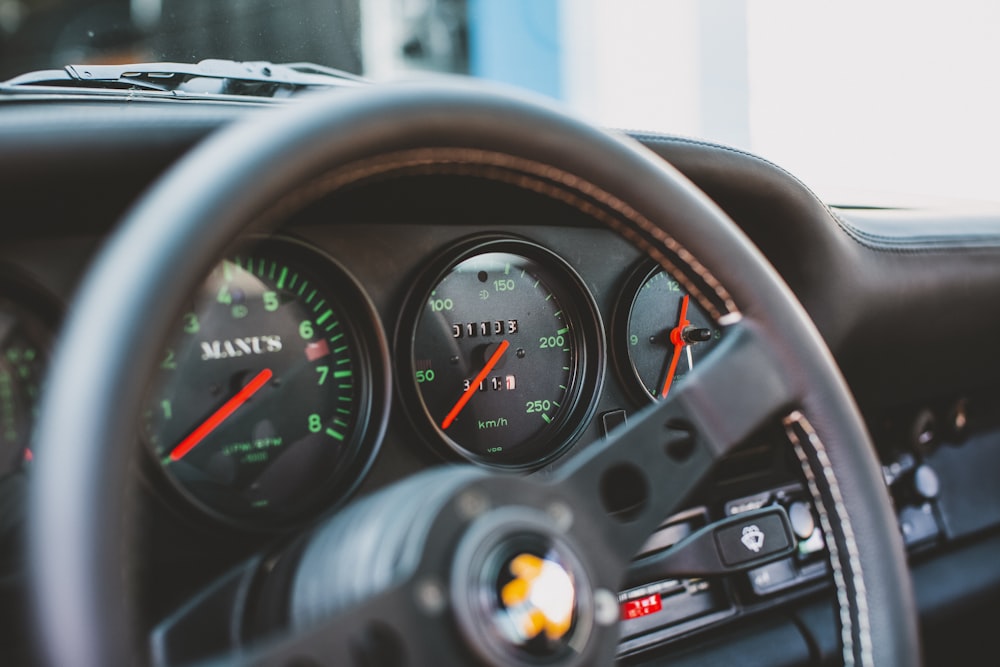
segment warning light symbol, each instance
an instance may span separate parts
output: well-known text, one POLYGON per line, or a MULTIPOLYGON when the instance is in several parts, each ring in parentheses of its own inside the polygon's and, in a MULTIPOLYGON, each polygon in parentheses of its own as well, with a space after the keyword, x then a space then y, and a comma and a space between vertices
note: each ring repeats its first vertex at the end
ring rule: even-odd
POLYGON ((305 348, 305 357, 311 362, 330 354, 329 347, 325 340, 319 340, 307 344, 305 348))

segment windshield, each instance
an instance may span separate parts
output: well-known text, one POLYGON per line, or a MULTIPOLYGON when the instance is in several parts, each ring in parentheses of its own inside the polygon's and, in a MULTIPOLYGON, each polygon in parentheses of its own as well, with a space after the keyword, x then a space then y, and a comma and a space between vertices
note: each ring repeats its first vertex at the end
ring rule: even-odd
POLYGON ((1000 147, 1000 100, 993 71, 1000 60, 1000 4, 987 0, 959 0, 948 3, 871 2, 807 3, 794 0, 239 0, 0 0, 0 78, 62 65, 162 61, 194 62, 208 58, 320 63, 379 80, 431 72, 465 73, 528 88, 561 101, 581 115, 604 126, 681 134, 716 141, 760 154, 793 172, 833 203, 879 203, 883 193, 1000 201, 993 157, 1000 147))

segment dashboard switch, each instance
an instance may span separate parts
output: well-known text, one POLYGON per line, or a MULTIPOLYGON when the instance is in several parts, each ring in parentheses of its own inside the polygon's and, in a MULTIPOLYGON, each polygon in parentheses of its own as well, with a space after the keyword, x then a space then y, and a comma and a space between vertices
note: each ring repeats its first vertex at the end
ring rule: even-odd
POLYGON ((699 577, 742 572, 792 554, 796 545, 787 513, 782 506, 771 506, 764 509, 746 512, 708 525, 667 549, 637 560, 629 570, 629 581, 641 582, 666 579, 672 577, 699 577))
POLYGON ((625 410, 619 409, 615 409, 601 414, 601 427, 603 437, 607 438, 611 432, 620 426, 624 426, 627 422, 627 418, 625 410))
POLYGON ((920 507, 904 507, 899 514, 900 528, 905 544, 910 546, 936 538, 941 533, 930 504, 926 503, 920 507))
POLYGON ((796 501, 791 504, 788 509, 789 517, 793 531, 798 538, 802 540, 806 540, 812 536, 815 529, 815 520, 810 505, 802 501, 796 501))
POLYGON ((741 515, 733 524, 715 529, 715 536, 722 562, 728 566, 740 566, 746 563, 756 562, 772 554, 789 552, 793 545, 789 521, 784 511, 774 508, 764 512, 741 515))
POLYGON ((758 595, 762 596, 786 587, 797 579, 797 573, 791 559, 783 559, 754 569, 749 572, 749 579, 754 592, 758 595))
POLYGON ((940 482, 937 474, 930 465, 924 464, 916 468, 914 475, 914 490, 922 497, 929 500, 934 499, 939 495, 940 489, 940 482))
POLYGON ((825 541, 822 533, 817 527, 808 538, 799 542, 798 549, 798 553, 800 557, 805 558, 821 551, 825 548, 825 541))

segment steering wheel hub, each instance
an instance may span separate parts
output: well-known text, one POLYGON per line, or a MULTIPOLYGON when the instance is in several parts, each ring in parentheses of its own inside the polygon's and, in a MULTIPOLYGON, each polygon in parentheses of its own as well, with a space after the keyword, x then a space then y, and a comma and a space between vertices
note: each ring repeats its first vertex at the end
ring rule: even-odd
POLYGON ((551 519, 538 510, 515 506, 494 510, 480 517, 471 525, 459 544, 452 570, 452 601, 457 622, 468 646, 489 664, 536 665, 540 663, 574 665, 590 643, 594 618, 594 596, 590 577, 570 539, 553 528, 551 519))

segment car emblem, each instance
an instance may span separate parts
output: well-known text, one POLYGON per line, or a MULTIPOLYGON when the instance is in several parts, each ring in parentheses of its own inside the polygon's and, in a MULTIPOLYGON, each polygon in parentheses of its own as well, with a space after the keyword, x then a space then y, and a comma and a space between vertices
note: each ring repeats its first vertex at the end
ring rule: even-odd
POLYGON ((522 553, 511 559, 508 569, 513 578, 501 588, 500 595, 506 617, 510 622, 507 627, 516 643, 523 643, 534 639, 543 633, 549 641, 561 641, 569 632, 573 622, 576 605, 576 590, 572 577, 564 567, 555 561, 528 553, 522 553))

